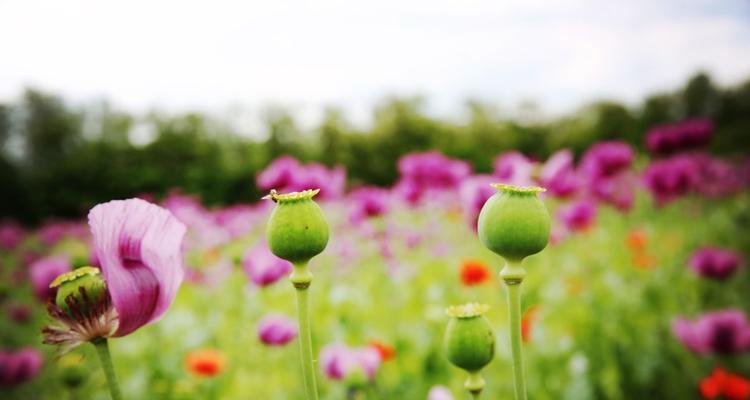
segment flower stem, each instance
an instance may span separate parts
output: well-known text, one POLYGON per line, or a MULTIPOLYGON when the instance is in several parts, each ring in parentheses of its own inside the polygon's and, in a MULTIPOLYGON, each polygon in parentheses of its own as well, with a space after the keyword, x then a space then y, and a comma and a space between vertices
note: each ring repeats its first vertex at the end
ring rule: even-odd
POLYGON ((92 342, 95 347, 108 384, 112 400, 122 400, 122 396, 120 390, 115 374, 114 369, 109 350, 107 338, 100 338, 93 341, 92 342))
POLYGON ((520 291, 521 281, 506 280, 508 303, 510 318, 510 334, 513 363, 514 388, 516 400, 526 400, 526 393, 525 380, 522 355, 521 330, 520 291))
POLYGON ((312 274, 308 271, 307 263, 294 265, 294 270, 290 278, 296 290, 297 296, 297 305, 299 324, 299 338, 303 375, 307 400, 317 400, 318 396, 315 377, 312 346, 308 298, 308 289, 312 279, 312 274))

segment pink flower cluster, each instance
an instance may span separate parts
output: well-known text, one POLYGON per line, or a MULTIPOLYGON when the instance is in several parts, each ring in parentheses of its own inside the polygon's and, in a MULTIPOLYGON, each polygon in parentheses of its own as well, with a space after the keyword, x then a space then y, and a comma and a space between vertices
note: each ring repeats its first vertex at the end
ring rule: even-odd
POLYGON ((675 319, 671 328, 676 338, 692 351, 699 354, 733 354, 750 350, 750 325, 743 311, 735 309, 729 309, 702 314, 697 320, 693 321, 682 318, 675 319))
POLYGON ((43 358, 41 354, 38 350, 31 348, 24 348, 19 350, 13 351, 0 350, 0 386, 6 387, 19 385, 36 377, 38 374, 43 364, 43 358))
POLYGON ((412 153, 401 158, 398 163, 398 170, 400 174, 400 178, 394 189, 406 201, 412 204, 417 204, 429 193, 458 189, 463 179, 470 175, 471 169, 468 163, 459 160, 451 159, 436 151, 418 153, 412 153))
POLYGON ((711 279, 722 280, 729 278, 741 267, 743 260, 741 255, 734 250, 715 247, 702 247, 694 252, 689 261, 689 265, 696 274, 702 277, 711 279))
POLYGON ((257 175, 256 182, 259 188, 267 191, 274 189, 280 192, 291 192, 312 189, 321 189, 316 199, 326 200, 339 198, 343 194, 346 182, 346 174, 342 166, 330 169, 320 163, 311 163, 304 165, 292 157, 284 156, 275 160, 257 175))
POLYGON ((376 349, 370 346, 362 347, 349 347, 343 344, 338 343, 328 345, 321 350, 319 358, 320 365, 323 372, 328 378, 335 380, 344 380, 356 374, 362 374, 365 378, 370 380, 374 379, 382 362, 380 354, 376 349))
POLYGON ((258 325, 258 336, 260 341, 266 345, 271 346, 282 346, 288 343, 298 335, 298 331, 296 323, 292 319, 280 314, 269 314, 261 319, 258 325))
POLYGON ((710 120, 704 119, 691 119, 672 124, 656 126, 649 131, 646 136, 646 146, 653 154, 669 154, 685 150, 704 146, 709 143, 714 130, 713 124, 710 120))

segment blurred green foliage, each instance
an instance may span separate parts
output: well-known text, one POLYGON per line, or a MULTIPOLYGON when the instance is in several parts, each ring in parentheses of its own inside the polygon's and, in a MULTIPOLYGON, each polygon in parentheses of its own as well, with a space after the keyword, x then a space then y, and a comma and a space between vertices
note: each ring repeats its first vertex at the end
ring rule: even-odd
POLYGON ((622 139, 642 149, 645 134, 650 126, 696 116, 712 117, 718 128, 712 149, 723 154, 747 154, 750 147, 750 80, 732 87, 718 88, 706 74, 693 76, 681 90, 649 96, 640 105, 628 106, 610 101, 592 103, 569 115, 550 120, 535 116, 533 107, 529 111, 531 118, 504 116, 490 105, 474 101, 466 102, 467 118, 461 122, 445 121, 426 116, 421 98, 388 99, 375 109, 373 126, 364 132, 353 128, 339 110, 329 109, 319 127, 310 132, 302 132, 288 112, 278 108, 266 112, 264 139, 242 136, 222 121, 202 113, 132 115, 113 109, 105 103, 81 108, 73 107, 56 96, 30 89, 16 102, 0 105, 0 182, 6 194, 0 200, 0 217, 12 217, 34 224, 49 216, 67 217, 79 216, 97 202, 147 193, 158 196, 175 187, 200 196, 208 205, 251 201, 260 197, 253 178, 257 172, 279 155, 289 154, 303 160, 345 166, 351 182, 384 185, 392 184, 397 177, 397 160, 408 152, 430 149, 470 161, 477 172, 491 171, 493 158, 502 151, 516 149, 535 157, 544 158, 559 148, 569 147, 579 154, 595 141, 607 139, 622 139), (130 139, 134 131, 152 134, 153 140, 145 145, 135 145, 130 139))

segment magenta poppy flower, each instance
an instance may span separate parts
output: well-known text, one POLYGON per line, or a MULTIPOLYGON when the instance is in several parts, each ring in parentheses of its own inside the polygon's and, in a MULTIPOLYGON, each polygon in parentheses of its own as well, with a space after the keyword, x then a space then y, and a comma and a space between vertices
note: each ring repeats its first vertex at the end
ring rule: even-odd
POLYGON ((464 180, 459 189, 459 196, 461 201, 462 209, 465 219, 472 228, 476 230, 477 222, 479 214, 484 204, 493 194, 497 192, 490 184, 495 183, 497 178, 487 175, 476 175, 464 180))
POLYGON ((349 216, 351 224, 357 224, 369 218, 380 216, 388 212, 389 208, 390 195, 388 190, 376 187, 361 187, 350 193, 348 197, 351 210, 349 216))
POLYGON ((672 326, 674 336, 689 349, 695 353, 704 354, 714 353, 721 354, 734 354, 750 350, 750 325, 743 311, 735 309, 728 309, 704 314, 693 322, 683 318, 675 319, 672 326))
POLYGON ((265 191, 275 189, 282 193, 293 191, 296 186, 295 178, 302 174, 302 169, 301 165, 295 158, 288 156, 283 156, 276 159, 257 175, 256 182, 259 188, 265 191))
POLYGON ((261 319, 258 325, 258 336, 261 342, 269 346, 282 346, 288 343, 298 335, 298 331, 296 323, 286 316, 278 314, 270 314, 261 319))
POLYGON ((71 270, 71 263, 65 256, 57 255, 36 260, 31 265, 29 269, 29 273, 32 286, 35 295, 40 301, 45 302, 50 299, 53 299, 56 293, 56 289, 50 288, 50 284, 54 281, 56 277, 71 270))
POLYGON ((494 161, 494 171, 493 176, 497 178, 495 182, 500 182, 513 185, 522 186, 533 186, 535 183, 532 178, 534 171, 536 167, 536 163, 518 151, 511 151, 500 154, 494 161))
POLYGON ((434 385, 430 390, 427 396, 427 400, 454 400, 452 393, 447 387, 440 385, 434 385))
POLYGON ((412 204, 417 204, 429 193, 457 190, 463 179, 470 175, 471 169, 466 162, 449 158, 436 151, 429 152, 413 153, 403 156, 398 163, 400 178, 394 189, 403 199, 412 204))
POLYGON ((596 143, 585 152, 581 159, 580 168, 584 175, 590 180, 595 180, 604 177, 610 177, 616 175, 630 167, 635 157, 635 152, 629 144, 619 141, 605 141, 596 143))
POLYGON ((726 279, 733 275, 740 267, 742 263, 742 258, 740 254, 733 250, 714 247, 704 247, 695 251, 690 259, 689 264, 693 271, 701 277, 720 280, 726 279))
POLYGON ((546 188, 548 193, 557 197, 566 197, 571 195, 576 192, 582 183, 575 169, 573 152, 568 149, 563 149, 552 155, 544 164, 541 168, 539 174, 539 180, 541 185, 546 188))
POLYGON ((253 283, 259 286, 264 287, 269 285, 277 281, 291 272, 293 268, 292 263, 275 256, 270 250, 265 240, 261 240, 256 246, 248 250, 244 255, 242 261, 243 268, 253 283))
POLYGON ((701 168, 694 158, 686 155, 682 156, 678 155, 667 159, 652 161, 643 173, 644 184, 655 200, 658 206, 662 206, 680 197, 695 191, 701 180, 701 168))
POLYGON ((257 175, 256 182, 258 187, 266 191, 274 189, 281 193, 300 191, 311 189, 321 189, 318 198, 325 200, 339 198, 343 193, 346 181, 346 173, 342 166, 330 169, 321 164, 315 163, 303 165, 291 156, 283 156, 276 159, 257 175))
POLYGON ((329 378, 335 380, 343 380, 354 373, 361 373, 370 380, 374 379, 382 361, 379 352, 374 348, 370 346, 355 348, 351 348, 342 344, 332 344, 325 347, 321 350, 319 360, 322 371, 329 378))
POLYGON ((114 337, 127 335, 142 326, 160 318, 171 304, 183 279, 184 274, 181 249, 186 227, 168 211, 160 207, 140 199, 112 201, 98 205, 91 210, 88 217, 93 237, 93 243, 112 302, 118 316, 118 327, 114 337))
POLYGON ((692 119, 672 124, 655 126, 649 130, 646 136, 646 147, 653 153, 662 155, 707 145, 710 141, 714 128, 712 122, 706 119, 692 119))
POLYGON ((590 200, 585 199, 562 207, 558 212, 558 218, 569 231, 579 231, 584 230, 592 226, 596 219, 597 211, 596 204, 590 200))
POLYGON ((0 351, 0 386, 15 386, 25 382, 31 380, 37 376, 43 364, 43 358, 41 354, 38 350, 31 348, 25 348, 15 351, 0 351))
POLYGON ((22 242, 26 234, 26 233, 22 226, 12 221, 5 221, 0 224, 0 249, 13 250, 22 242))

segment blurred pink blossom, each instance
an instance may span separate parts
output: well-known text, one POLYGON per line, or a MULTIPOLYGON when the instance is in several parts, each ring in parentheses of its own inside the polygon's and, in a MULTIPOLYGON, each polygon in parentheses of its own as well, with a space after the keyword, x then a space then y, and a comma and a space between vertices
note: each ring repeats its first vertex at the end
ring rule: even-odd
POLYGON ((292 319, 280 314, 271 314, 262 318, 258 324, 258 336, 261 342, 269 346, 282 346, 288 343, 295 338, 298 334, 296 323, 292 319))
POLYGON ((271 252, 267 245, 265 240, 261 240, 257 245, 245 252, 242 261, 243 268, 253 283, 259 286, 264 287, 269 285, 277 281, 291 272, 294 266, 291 263, 276 256, 271 252))
POLYGON ((719 311, 705 313, 693 322, 683 318, 677 318, 673 321, 672 328, 674 336, 689 349, 694 352, 701 354, 715 353, 720 354, 735 354, 750 350, 750 326, 743 311, 738 309, 728 309, 719 311))

